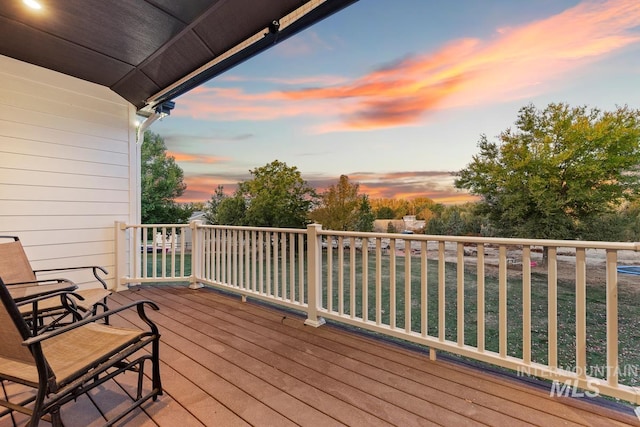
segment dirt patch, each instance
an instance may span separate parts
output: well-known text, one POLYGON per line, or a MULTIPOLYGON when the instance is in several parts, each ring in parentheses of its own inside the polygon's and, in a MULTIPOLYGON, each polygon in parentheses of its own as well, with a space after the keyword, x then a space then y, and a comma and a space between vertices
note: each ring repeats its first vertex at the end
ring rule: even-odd
MULTIPOLYGON (((606 282, 606 269, 604 263, 591 263, 587 262, 586 271, 586 280, 588 285, 593 286, 605 286, 606 282)), ((576 272, 575 262, 560 260, 557 264, 557 273, 558 281, 569 282, 575 282, 576 272)), ((640 293, 640 276, 618 273, 617 275, 618 285, 634 292, 640 293)), ((509 264, 507 270, 508 276, 514 278, 521 277, 522 273, 522 264, 509 264)), ((495 264, 490 262, 485 264, 485 274, 491 277, 497 277, 499 273, 499 268, 496 260, 495 264)), ((548 275, 547 267, 540 262, 536 262, 531 268, 531 274, 548 275)), ((467 271, 475 273, 477 259, 472 257, 465 257, 465 264, 467 271)))

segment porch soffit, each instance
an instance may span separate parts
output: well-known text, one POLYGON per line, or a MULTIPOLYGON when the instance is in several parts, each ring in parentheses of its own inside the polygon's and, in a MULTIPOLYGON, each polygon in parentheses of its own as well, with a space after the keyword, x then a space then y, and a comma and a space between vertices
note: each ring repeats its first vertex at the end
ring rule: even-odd
POLYGON ((352 0, 108 0, 39 0, 43 8, 38 11, 30 10, 19 0, 0 2, 0 54, 108 87, 130 102, 143 112, 151 112, 155 106, 180 95, 356 1, 352 0))

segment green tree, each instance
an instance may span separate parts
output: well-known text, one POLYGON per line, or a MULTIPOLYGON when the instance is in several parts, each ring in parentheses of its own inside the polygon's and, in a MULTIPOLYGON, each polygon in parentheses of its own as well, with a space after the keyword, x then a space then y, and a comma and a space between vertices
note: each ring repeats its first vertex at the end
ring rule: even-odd
POLYGON ((567 104, 551 104, 541 111, 530 104, 519 111, 515 130, 508 129, 499 135, 499 143, 491 142, 483 135, 479 143, 480 151, 466 167, 457 174, 455 185, 481 197, 478 214, 487 216, 492 227, 502 236, 550 239, 567 239, 584 238, 589 226, 599 217, 613 212, 626 200, 637 199, 640 182, 637 167, 640 162, 640 111, 621 106, 611 113, 584 107, 570 108, 567 104))
POLYGON ((220 202, 217 208, 216 216, 217 224, 232 225, 246 225, 245 217, 247 209, 245 198, 238 191, 231 197, 224 197, 220 202))
POLYGON ((165 142, 160 135, 147 131, 144 135, 144 139, 141 149, 141 219, 144 224, 185 223, 193 211, 190 206, 181 206, 174 200, 185 192, 186 186, 182 169, 176 163, 174 157, 167 155, 165 142))
POLYGON ((222 185, 218 185, 214 193, 206 204, 204 217, 208 224, 221 224, 218 218, 218 210, 220 205, 228 196, 224 194, 224 189, 222 185))
POLYGON ((267 227, 279 227, 304 228, 308 222, 308 215, 311 208, 317 202, 317 196, 314 190, 302 178, 300 173, 296 167, 288 167, 286 163, 276 160, 264 166, 256 168, 250 171, 253 177, 251 180, 240 183, 237 197, 242 197, 248 202, 244 218, 244 225, 267 227))
POLYGON ((376 218, 379 219, 394 219, 395 217, 395 213, 393 209, 391 207, 387 206, 382 206, 375 210, 376 218))
POLYGON ((360 184, 351 182, 347 175, 341 175, 337 183, 329 187, 321 196, 321 205, 310 214, 312 220, 323 225, 323 228, 331 230, 352 231, 366 231, 358 229, 360 227, 373 229, 373 219, 368 217, 373 215, 371 212, 371 207, 366 196, 358 194, 360 184), (361 215, 367 216, 362 219, 363 223, 360 223, 361 215), (369 227, 367 221, 371 223, 369 227))
POLYGON ((360 201, 357 214, 357 220, 355 226, 355 231, 368 232, 373 231, 374 227, 375 215, 370 205, 368 196, 366 194, 359 197, 360 201))

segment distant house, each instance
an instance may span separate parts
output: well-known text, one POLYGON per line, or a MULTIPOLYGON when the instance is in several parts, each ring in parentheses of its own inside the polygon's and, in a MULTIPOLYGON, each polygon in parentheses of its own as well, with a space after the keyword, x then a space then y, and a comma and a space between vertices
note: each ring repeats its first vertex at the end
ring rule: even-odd
POLYGON ((414 232, 418 231, 422 229, 426 226, 426 221, 422 220, 417 220, 415 215, 405 215, 402 220, 394 219, 378 219, 374 221, 374 232, 387 232, 390 223, 398 233, 405 232, 414 232))
POLYGON ((193 221, 197 220, 201 221, 206 224, 207 222, 205 215, 205 212, 201 211, 194 211, 190 217, 188 221, 189 223, 193 221))

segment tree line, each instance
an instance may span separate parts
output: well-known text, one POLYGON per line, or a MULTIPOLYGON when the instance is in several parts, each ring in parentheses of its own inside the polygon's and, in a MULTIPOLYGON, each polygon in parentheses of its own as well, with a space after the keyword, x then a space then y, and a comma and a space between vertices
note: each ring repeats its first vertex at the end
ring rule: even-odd
MULTIPOLYGON (((250 179, 239 183, 234 194, 225 194, 223 187, 219 185, 203 207, 207 222, 214 224, 302 228, 311 222, 321 223, 326 230, 372 231, 375 219, 399 219, 408 214, 425 221, 424 234, 496 236, 529 238, 634 241, 640 240, 640 111, 625 106, 609 111, 551 103, 541 111, 531 104, 520 109, 514 127, 503 131, 494 142, 482 134, 478 143, 479 151, 465 168, 455 173, 455 187, 480 197, 480 201, 461 205, 445 206, 425 197, 410 199, 371 199, 360 191, 359 184, 342 175, 337 182, 321 193, 309 186, 297 168, 277 160, 252 170, 250 179)), ((147 132, 142 149, 142 220, 146 223, 185 222, 196 206, 176 204, 175 200, 185 189, 182 171, 171 156, 166 156, 166 147, 160 136, 147 132)))

